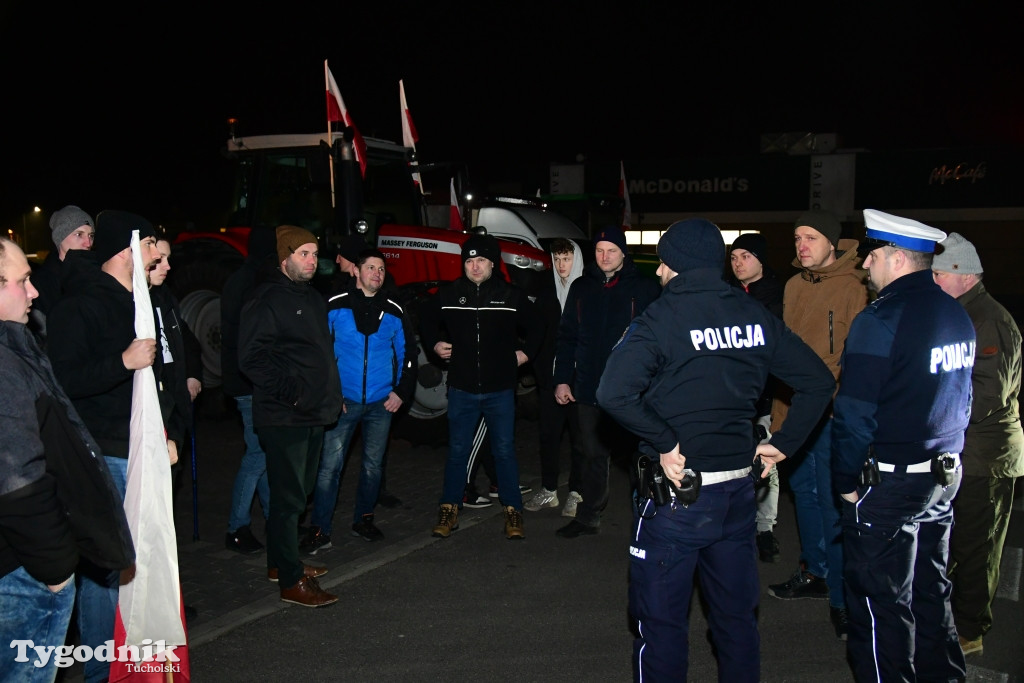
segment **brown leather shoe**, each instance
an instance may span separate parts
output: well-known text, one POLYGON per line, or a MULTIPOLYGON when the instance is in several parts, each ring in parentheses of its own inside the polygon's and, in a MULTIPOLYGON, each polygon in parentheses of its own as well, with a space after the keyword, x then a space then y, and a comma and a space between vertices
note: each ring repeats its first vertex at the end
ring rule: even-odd
MULTIPOLYGON (((328 569, 325 567, 306 565, 304 563, 304 577, 308 577, 317 578, 327 573, 328 569)), ((279 580, 277 568, 272 568, 267 571, 268 580, 275 582, 279 580)))
POLYGON ((323 590, 319 585, 316 578, 305 576, 293 586, 280 589, 280 600, 303 606, 315 608, 329 605, 337 602, 338 597, 323 590))

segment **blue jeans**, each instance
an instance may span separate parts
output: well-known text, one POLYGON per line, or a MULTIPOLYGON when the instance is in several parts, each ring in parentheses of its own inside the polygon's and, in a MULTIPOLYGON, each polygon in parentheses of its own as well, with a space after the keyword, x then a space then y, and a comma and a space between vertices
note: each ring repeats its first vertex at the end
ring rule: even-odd
POLYGON ((243 437, 246 447, 246 452, 242 459, 234 481, 228 531, 233 532, 239 528, 250 524, 251 520, 250 512, 254 493, 258 495, 265 519, 269 514, 269 488, 266 470, 266 456, 253 429, 252 408, 252 395, 235 397, 243 425, 243 437))
POLYGON ((378 497, 383 470, 383 461, 387 446, 392 415, 384 406, 384 400, 368 404, 352 402, 346 399, 344 403, 345 409, 339 417, 337 425, 325 433, 314 497, 311 524, 321 528, 324 534, 331 535, 334 511, 338 495, 340 476, 351 441, 358 427, 362 426, 363 454, 352 524, 358 523, 364 515, 372 514, 378 497))
POLYGON ((445 469, 443 494, 439 503, 461 505, 465 491, 467 466, 477 425, 482 415, 487 426, 495 467, 501 505, 522 509, 522 497, 519 487, 519 474, 514 440, 515 404, 514 390, 475 394, 449 387, 448 394, 449 450, 445 469))
POLYGON ((801 548, 801 559, 805 563, 807 571, 816 576, 825 578, 829 588, 829 601, 833 607, 846 607, 843 583, 843 551, 838 498, 833 489, 831 475, 831 441, 832 419, 827 417, 815 429, 804 444, 802 461, 797 464, 790 477, 790 485, 795 497, 795 504, 801 548))
POLYGON ((0 612, 3 616, 0 626, 0 680, 32 683, 53 682, 58 671, 54 665, 55 653, 51 655, 45 667, 36 667, 37 653, 26 645, 24 654, 28 661, 14 661, 19 656, 18 647, 8 649, 14 640, 31 640, 34 646, 48 646, 59 647, 64 645, 76 594, 74 576, 66 586, 56 593, 50 591, 46 585, 31 576, 22 566, 0 579, 0 612))
MULTIPOLYGON (((119 572, 97 567, 82 559, 78 575, 77 598, 78 615, 77 619, 81 644, 90 646, 94 650, 108 640, 113 639, 115 615, 118 601, 119 572)), ((126 490, 127 468, 127 458, 104 456, 116 487, 123 502, 126 490)), ((110 663, 91 659, 84 664, 85 683, 93 683, 108 678, 110 663)))

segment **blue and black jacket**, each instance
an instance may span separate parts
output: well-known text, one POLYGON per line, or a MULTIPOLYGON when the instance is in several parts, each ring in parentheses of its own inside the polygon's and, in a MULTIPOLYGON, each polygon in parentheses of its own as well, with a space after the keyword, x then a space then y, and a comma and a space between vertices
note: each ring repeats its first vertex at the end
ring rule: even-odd
POLYGON ((365 404, 383 401, 393 390, 405 404, 411 398, 414 387, 417 350, 413 329, 403 309, 383 289, 370 297, 353 285, 348 290, 329 299, 327 316, 344 399, 350 402, 365 404))
POLYGON ((901 276, 881 290, 877 299, 853 319, 841 362, 841 383, 835 401, 832 441, 834 486, 839 493, 855 491, 858 477, 871 446, 878 461, 902 466, 923 462, 942 452, 961 452, 971 411, 972 391, 971 378, 975 349, 975 330, 963 307, 934 283, 930 269, 901 276))

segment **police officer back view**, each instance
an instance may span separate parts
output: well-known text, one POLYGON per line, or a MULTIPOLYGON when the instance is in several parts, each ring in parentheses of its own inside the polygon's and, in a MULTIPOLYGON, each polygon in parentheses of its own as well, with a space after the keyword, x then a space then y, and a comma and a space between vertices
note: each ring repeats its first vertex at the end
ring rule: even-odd
POLYGON ((971 408, 971 370, 974 359, 975 331, 965 310, 934 283, 930 270, 935 244, 947 235, 917 222, 868 209, 864 213, 868 236, 861 249, 869 252, 864 263, 879 297, 853 320, 845 347, 832 436, 834 486, 843 499, 845 578, 849 603, 848 655, 857 681, 949 681, 965 677, 965 665, 950 607, 951 584, 945 573, 953 514, 951 502, 959 487, 961 472, 959 457, 971 408))
POLYGON ((663 293, 632 324, 610 356, 596 394, 601 407, 642 440, 641 448, 678 488, 659 506, 643 487, 638 487, 635 526, 630 548, 630 611, 640 631, 634 645, 634 678, 639 681, 685 681, 688 664, 688 615, 695 571, 699 570, 702 592, 711 610, 709 621, 719 660, 719 681, 758 681, 760 676, 759 641, 755 612, 759 596, 755 539, 755 506, 751 467, 757 441, 750 423, 769 372, 795 389, 792 407, 782 427, 772 435, 765 460, 772 463, 796 451, 821 416, 835 385, 831 373, 815 353, 763 305, 721 279, 726 250, 719 228, 705 219, 691 219, 673 224, 660 240, 658 250, 663 293))

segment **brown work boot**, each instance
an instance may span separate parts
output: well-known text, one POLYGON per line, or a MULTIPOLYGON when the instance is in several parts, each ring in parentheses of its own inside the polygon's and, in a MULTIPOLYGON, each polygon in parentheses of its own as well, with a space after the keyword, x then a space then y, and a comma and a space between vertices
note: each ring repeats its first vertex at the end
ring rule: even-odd
POLYGON ((983 650, 983 637, 979 636, 977 639, 971 640, 966 639, 962 636, 958 636, 960 646, 964 655, 966 656, 978 654, 982 654, 983 650))
POLYGON ((524 539, 523 520, 522 511, 517 509, 512 506, 507 506, 504 508, 505 522, 504 528, 507 539, 512 540, 524 539))
POLYGON ((445 538, 449 537, 452 531, 458 529, 458 506, 454 504, 441 504, 439 511, 439 519, 438 523, 433 529, 432 534, 434 537, 445 538))
POLYGON ((315 608, 326 606, 337 602, 338 597, 323 590, 315 578, 305 575, 299 582, 288 588, 280 588, 280 600, 303 606, 315 608))
MULTIPOLYGON (((304 571, 303 576, 306 577, 318 578, 328 572, 327 567, 313 566, 303 564, 304 571)), ((271 568, 267 570, 267 579, 273 582, 278 582, 279 578, 277 568, 271 568)))

